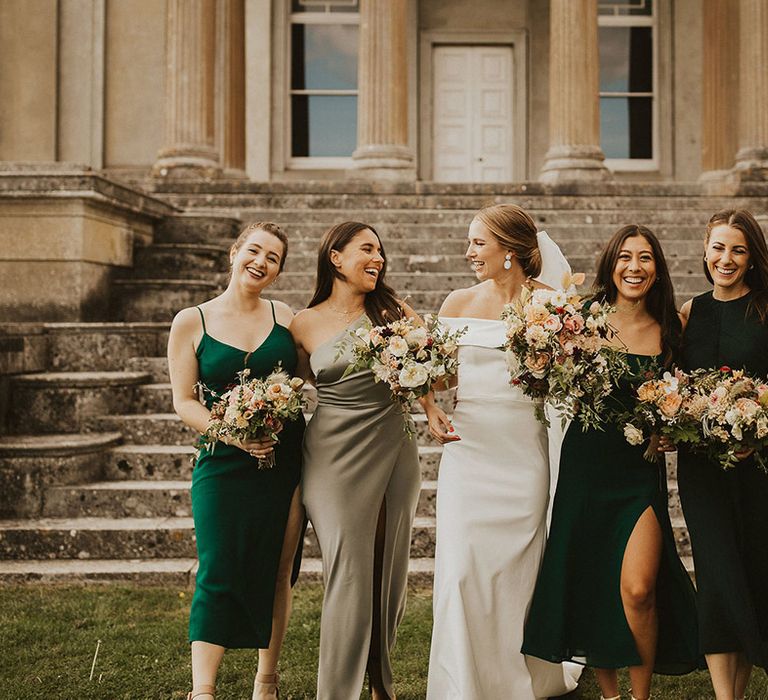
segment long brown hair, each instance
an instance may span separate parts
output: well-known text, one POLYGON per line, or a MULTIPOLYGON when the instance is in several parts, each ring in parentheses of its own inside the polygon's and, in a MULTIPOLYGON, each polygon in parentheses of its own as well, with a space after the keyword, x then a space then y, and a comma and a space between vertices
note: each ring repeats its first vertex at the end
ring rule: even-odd
POLYGON ((481 209, 475 216, 491 233, 502 247, 514 253, 527 277, 534 278, 540 274, 542 262, 538 242, 536 225, 531 216, 520 207, 514 204, 498 204, 481 209))
POLYGON ((365 312, 375 325, 383 325, 402 317, 404 313, 393 289, 386 284, 385 277, 387 266, 387 259, 381 239, 373 227, 360 222, 350 221, 337 224, 326 231, 322 238, 318 255, 316 287, 308 308, 315 306, 328 299, 332 292, 334 279, 344 279, 342 273, 331 263, 331 251, 341 252, 361 230, 371 230, 379 241, 383 264, 374 289, 365 295, 365 312))
POLYGON ((599 261, 597 272, 593 287, 596 296, 612 304, 617 300, 618 290, 613 280, 613 275, 619 255, 626 240, 640 235, 649 243, 654 258, 656 270, 656 278, 646 297, 646 307, 651 317, 659 323, 661 330, 662 362, 666 367, 676 360, 681 346, 682 334, 682 324, 676 309, 673 287, 667 263, 659 240, 648 227, 634 224, 624 226, 615 232, 604 248, 599 261))
MULTIPOLYGON (((711 217, 707 225, 706 232, 705 245, 708 245, 711 233, 714 227, 725 224, 741 232, 745 237, 749 254, 750 267, 747 271, 744 280, 752 294, 750 301, 747 308, 747 312, 755 312, 763 324, 768 318, 768 248, 762 229, 752 214, 748 210, 732 209, 725 209, 717 212, 711 217)), ((709 283, 714 284, 705 260, 704 259, 704 273, 709 283)))

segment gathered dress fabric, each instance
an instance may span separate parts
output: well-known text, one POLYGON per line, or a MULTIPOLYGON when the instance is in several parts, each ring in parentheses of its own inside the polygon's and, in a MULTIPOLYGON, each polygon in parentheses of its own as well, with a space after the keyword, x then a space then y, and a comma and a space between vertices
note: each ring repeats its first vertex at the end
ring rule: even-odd
MULTIPOLYGON (((699 623, 700 651, 705 654, 743 652, 752 664, 768 669, 768 497, 768 475, 749 457, 727 471, 701 454, 680 450, 678 476, 681 502, 691 541, 696 577, 699 623)), ((684 336, 684 362, 686 369, 730 367, 766 381, 768 377, 768 328, 750 308, 751 293, 733 301, 717 301, 710 292, 694 298, 684 336)))
POLYGON ((505 326, 502 321, 447 317, 440 320, 452 330, 467 329, 459 341, 457 399, 452 423, 461 440, 445 444, 439 469, 437 495, 437 534, 433 604, 434 619, 427 690, 428 700, 528 700, 564 694, 576 687, 580 668, 525 658, 521 652, 524 625, 544 547, 550 477, 547 430, 534 416, 534 404, 511 384, 504 350, 505 326))
MULTIPOLYGON (((559 474, 548 540, 525 631, 524 653, 551 661, 573 660, 596 668, 617 668, 640 665, 641 661, 625 615, 620 590, 621 572, 626 546, 640 516, 651 507, 662 531, 662 553, 656 587, 658 634, 655 673, 684 674, 698 667, 695 591, 677 553, 667 505, 666 470, 662 462, 649 462, 642 456, 647 445, 630 446, 618 425, 608 423, 601 429, 584 430, 576 420, 567 429, 561 452, 559 474)), ((627 407, 635 399, 629 381, 615 390, 610 400, 627 407)), ((629 354, 627 358, 636 377, 652 365, 654 358, 629 354)))
MULTIPOLYGON (((276 581, 291 501, 300 481, 302 439, 305 422, 302 416, 296 422, 286 424, 275 447, 275 463, 272 468, 258 469, 258 460, 239 448, 218 442, 213 450, 201 449, 192 474, 191 498, 199 563, 189 621, 189 640, 206 642, 230 648, 267 648, 270 642, 276 581)), ((273 329, 261 345, 253 351, 241 350, 207 335, 202 309, 203 335, 197 349, 200 382, 209 390, 204 392, 206 407, 211 407, 219 395, 238 382, 238 373, 248 367, 251 379, 268 375, 278 364, 291 375, 295 371, 297 360, 295 344, 288 330, 276 322, 273 309, 273 329)), ((295 555, 293 581, 297 578, 301 559, 301 546, 295 555)))
POLYGON ((369 369, 342 376, 353 361, 350 343, 343 344, 345 334, 364 323, 365 315, 311 353, 310 364, 317 381, 318 403, 304 438, 303 499, 321 550, 325 591, 322 609, 317 694, 318 700, 359 700, 369 653, 380 663, 383 685, 390 697, 394 697, 391 657, 397 629, 405 610, 412 525, 419 495, 421 480, 416 437, 409 438, 404 429, 404 421, 410 419, 394 401, 387 383, 376 383, 369 369), (380 600, 374 600, 374 556, 377 525, 382 505, 385 513, 383 558, 381 562, 380 600), (374 605, 380 606, 381 638, 371 641, 374 605))

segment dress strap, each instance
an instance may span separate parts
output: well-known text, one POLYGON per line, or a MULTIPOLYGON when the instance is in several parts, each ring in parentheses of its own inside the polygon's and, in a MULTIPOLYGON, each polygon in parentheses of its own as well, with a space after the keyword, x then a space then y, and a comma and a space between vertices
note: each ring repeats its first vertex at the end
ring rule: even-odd
POLYGON ((273 321, 275 324, 277 323, 275 311, 274 303, 271 299, 269 302, 271 307, 272 313, 273 321))
POLYGON ((204 334, 207 334, 205 323, 204 315, 202 310, 200 306, 195 307, 198 309, 201 319, 203 331, 204 334))

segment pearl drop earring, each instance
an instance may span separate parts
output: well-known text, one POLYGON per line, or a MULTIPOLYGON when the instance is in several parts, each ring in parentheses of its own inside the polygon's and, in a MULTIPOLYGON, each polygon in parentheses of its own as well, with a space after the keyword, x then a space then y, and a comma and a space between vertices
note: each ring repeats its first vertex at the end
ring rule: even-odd
POLYGON ((512 253, 507 253, 505 256, 505 260, 503 264, 504 269, 507 270, 511 269, 512 265, 511 261, 512 257, 512 253))

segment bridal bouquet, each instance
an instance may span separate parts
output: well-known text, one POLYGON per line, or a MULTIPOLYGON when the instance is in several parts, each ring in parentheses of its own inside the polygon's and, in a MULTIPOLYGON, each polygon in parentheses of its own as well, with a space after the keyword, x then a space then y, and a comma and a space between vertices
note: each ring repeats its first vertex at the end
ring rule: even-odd
POLYGON ((539 400, 535 409, 537 418, 547 424, 543 401, 561 412, 564 420, 578 418, 584 428, 599 427, 607 398, 618 380, 628 369, 623 353, 605 346, 603 341, 613 334, 608 318, 613 309, 609 304, 593 301, 589 304, 576 292, 576 285, 583 283, 584 275, 566 275, 562 290, 524 288, 519 299, 505 307, 502 317, 507 327, 505 348, 508 354, 512 384, 519 386, 527 396, 539 400))
MULTIPOLYGON (((202 389, 217 398, 212 407, 209 425, 201 437, 197 447, 209 447, 212 453, 217 442, 242 441, 269 438, 276 442, 285 422, 297 420, 304 408, 304 401, 301 390, 305 381, 297 377, 292 378, 278 367, 267 377, 248 380, 251 371, 247 368, 238 373, 239 383, 219 396, 201 384, 202 389)), ((274 453, 258 459, 258 469, 274 467, 274 453)))
MULTIPOLYGON (((345 369, 344 377, 358 371, 371 369, 376 382, 384 382, 389 385, 394 400, 408 413, 414 401, 428 393, 435 382, 447 379, 457 373, 458 361, 456 356, 457 342, 466 329, 451 332, 442 325, 436 317, 428 315, 424 320, 426 325, 420 325, 415 319, 403 318, 382 326, 373 326, 368 322, 350 333, 339 345, 340 355, 350 342, 354 361, 345 369)), ((412 422, 405 420, 405 429, 409 436, 413 434, 412 422)))
MULTIPOLYGON (((650 443, 644 454, 645 459, 652 461, 657 459, 657 443, 653 436, 663 436, 669 438, 674 444, 686 443, 694 447, 700 444, 703 436, 701 428, 701 422, 706 404, 704 397, 699 393, 691 375, 676 369, 672 371, 665 371, 661 378, 651 376, 638 386, 636 390, 637 401, 630 410, 617 416, 617 422, 623 425, 623 434, 630 445, 640 445, 650 439, 650 443)), ((654 375, 651 370, 647 375, 654 375)))

